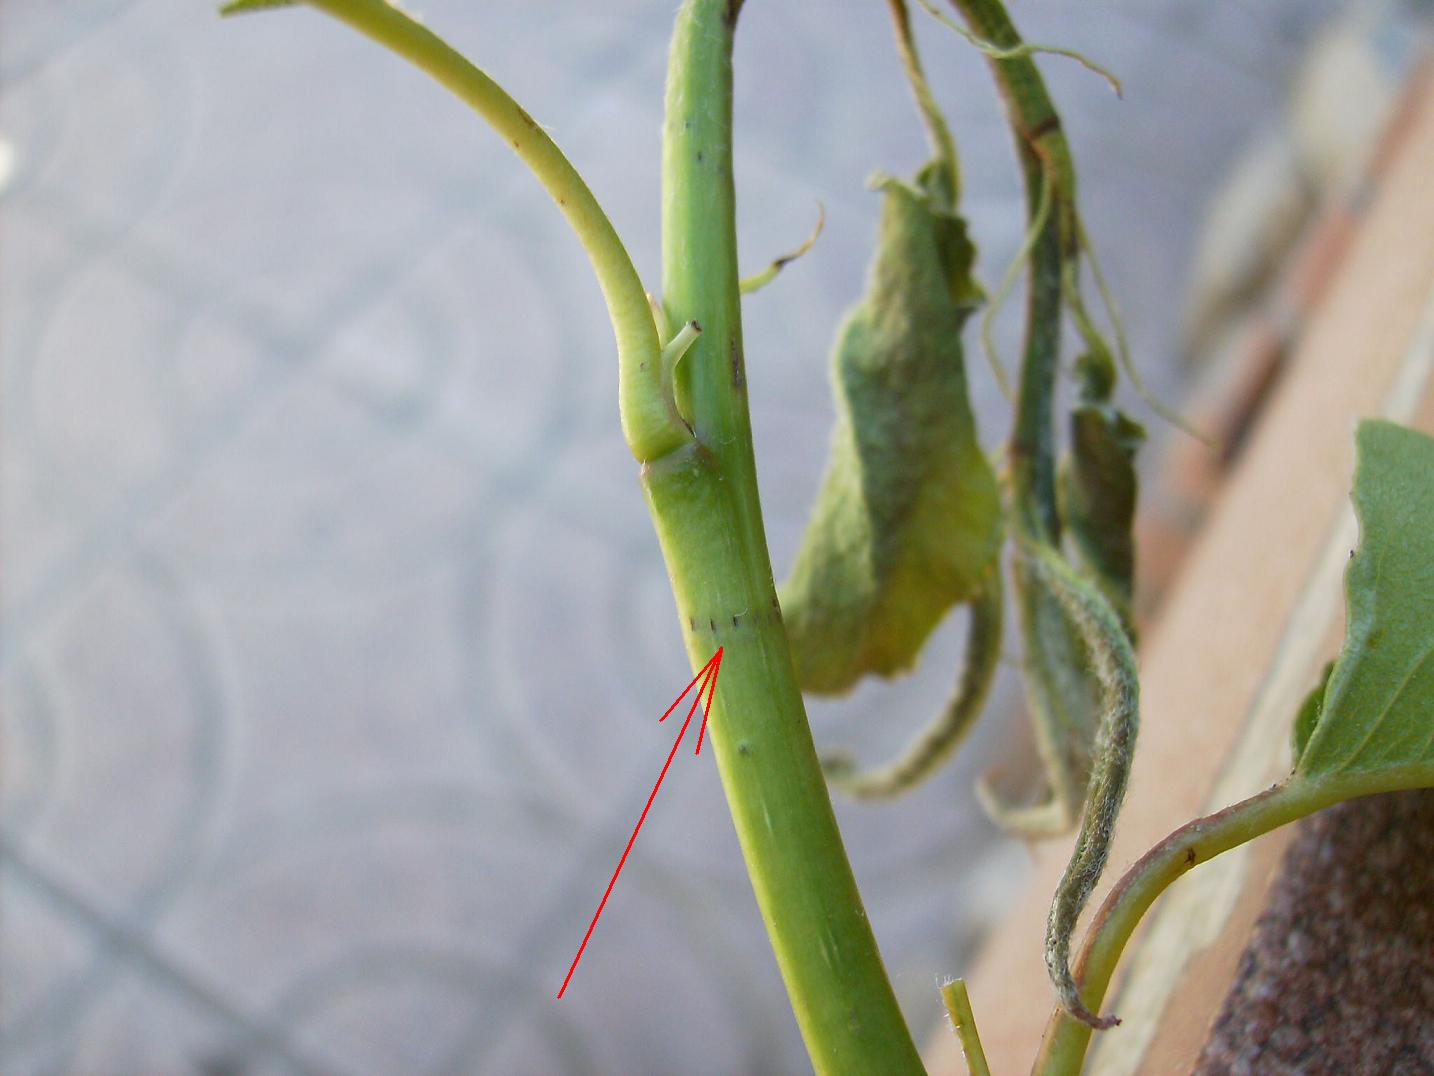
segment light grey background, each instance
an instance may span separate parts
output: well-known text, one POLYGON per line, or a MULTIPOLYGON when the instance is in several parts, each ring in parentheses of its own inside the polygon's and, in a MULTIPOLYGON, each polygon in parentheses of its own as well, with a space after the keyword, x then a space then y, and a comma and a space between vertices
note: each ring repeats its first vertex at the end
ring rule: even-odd
MULTIPOLYGON (((0 1, 0 132, 15 152, 0 225, 0 537, 4 730, 0 1058, 6 1073, 802 1072, 807 1065, 749 891, 710 755, 675 766, 565 1000, 555 992, 670 741, 653 720, 687 676, 659 555, 618 428, 613 347, 597 291, 559 217, 497 139, 430 84, 349 31, 304 10, 223 22, 196 0, 0 1)), ((746 305, 749 380, 767 521, 779 573, 789 564, 822 466, 832 409, 824 368, 833 325, 860 290, 878 204, 862 183, 874 168, 912 172, 924 151, 878 1, 748 0, 737 54, 740 236, 751 269, 805 236, 821 199, 829 224, 815 251, 746 305)), ((1044 60, 1082 167, 1084 208, 1152 382, 1175 389, 1171 341, 1200 206, 1241 139, 1272 113, 1298 42, 1333 0, 1023 0, 1015 14, 1030 38, 1083 47, 1125 77, 1126 101, 1068 60, 1044 60)), ((659 122, 670 0, 429 2, 422 14, 520 97, 585 172, 649 281, 656 283, 659 122)), ((995 840, 968 792, 1016 698, 1010 683, 957 766, 897 806, 837 806, 873 921, 904 1004, 919 1025, 935 1020, 935 976, 962 971, 975 932, 1019 881, 1021 852, 995 840)), ((963 150, 968 208, 991 282, 1014 252, 1022 225, 1009 145, 980 57, 917 12, 930 68, 963 150)), ((941 702, 953 677, 961 627, 944 627, 916 676, 811 707, 819 741, 884 754, 941 702)), ((971 364, 988 442, 1002 437, 1004 406, 973 349, 971 364)))

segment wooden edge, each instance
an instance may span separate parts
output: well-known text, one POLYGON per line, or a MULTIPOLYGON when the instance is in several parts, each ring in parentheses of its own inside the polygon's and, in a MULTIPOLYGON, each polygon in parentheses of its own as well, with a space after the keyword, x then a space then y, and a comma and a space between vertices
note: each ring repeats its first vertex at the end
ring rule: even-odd
MULTIPOLYGON (((1107 884, 1154 842, 1185 821, 1256 790, 1277 773, 1293 708, 1281 708, 1297 682, 1307 691, 1340 625, 1338 578, 1329 578, 1329 550, 1351 518, 1347 498, 1353 463, 1352 431, 1358 417, 1384 415, 1403 421, 1434 418, 1427 368, 1434 350, 1427 339, 1411 348, 1426 322, 1434 281, 1434 200, 1427 196, 1427 177, 1434 174, 1434 95, 1426 82, 1408 115, 1408 135, 1389 157, 1387 174, 1265 414, 1259 419, 1202 535, 1185 564, 1142 654, 1144 725, 1107 884), (1318 624, 1291 622, 1311 602, 1328 608, 1318 624), (1253 756, 1235 749, 1251 736, 1266 749, 1253 756), (1286 683, 1271 686, 1270 670, 1278 669, 1286 683)), ((1101 1076, 1127 1071, 1176 1071, 1190 1065, 1230 982, 1230 950, 1237 956, 1269 877, 1269 851, 1245 856, 1230 906, 1212 936, 1186 951, 1162 998, 1146 999, 1153 1027, 1132 1021, 1103 1035, 1101 1076), (1103 1059, 1122 1037, 1146 1043, 1122 1058, 1103 1059), (1167 1003, 1178 999, 1180 1016, 1164 1029, 1167 1003)), ((970 993, 994 1073, 1027 1071, 1053 1003, 1040 952, 1047 904, 1069 852, 1068 840, 1036 847, 1031 879, 1006 920, 991 936, 968 977, 970 993)), ((947 1032, 932 1038, 929 1056, 934 1073, 962 1072, 958 1049, 947 1032)), ((1128 955, 1136 959, 1151 930, 1143 927, 1128 955)), ((1197 870, 1171 892, 1193 884, 1214 866, 1197 870)))

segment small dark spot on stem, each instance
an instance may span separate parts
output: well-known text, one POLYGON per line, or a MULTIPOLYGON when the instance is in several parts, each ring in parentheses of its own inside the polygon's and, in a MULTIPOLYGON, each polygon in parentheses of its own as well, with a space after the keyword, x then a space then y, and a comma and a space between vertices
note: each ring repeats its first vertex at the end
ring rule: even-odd
POLYGON ((738 625, 739 615, 735 614, 731 616, 731 623, 733 628, 736 628, 738 625))
POLYGON ((694 617, 690 616, 688 617, 689 629, 695 632, 697 629, 697 625, 694 617))
POLYGON ((730 342, 730 360, 732 384, 735 389, 740 391, 745 388, 745 376, 742 357, 737 345, 735 337, 730 342))
POLYGON ((717 629, 716 630, 715 619, 709 618, 709 626, 712 633, 715 634, 717 629))
POLYGON ((739 742, 737 748, 739 755, 747 756, 752 753, 752 746, 750 742, 745 740, 739 742))
POLYGON ((1188 849, 1185 856, 1185 861, 1187 865, 1194 865, 1197 860, 1197 851, 1193 848, 1188 849))
POLYGON ((696 162, 700 164, 704 162, 704 154, 700 149, 696 154, 696 162))
POLYGON ((1034 143, 1048 133, 1061 129, 1061 121, 1059 115, 1052 113, 1030 130, 1026 134, 1027 141, 1034 143))

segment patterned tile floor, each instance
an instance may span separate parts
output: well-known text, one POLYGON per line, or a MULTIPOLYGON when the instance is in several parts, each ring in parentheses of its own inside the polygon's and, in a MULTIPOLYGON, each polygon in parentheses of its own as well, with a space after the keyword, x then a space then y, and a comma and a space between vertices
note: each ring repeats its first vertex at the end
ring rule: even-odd
MULTIPOLYGON (((685 674, 662 568, 618 429, 611 345, 601 305, 572 242, 534 184, 466 112, 367 43, 305 11, 221 23, 206 0, 0 0, 0 132, 14 151, 0 243, 0 531, 4 761, 0 824, 0 1063, 6 1073, 800 1073, 806 1065, 757 917, 710 762, 683 767, 668 783, 568 996, 552 998, 664 747, 652 718, 685 674)), ((882 5, 750 0, 737 57, 742 248, 753 268, 806 234, 820 198, 829 226, 815 252, 747 304, 750 388, 772 545, 779 570, 790 561, 820 471, 831 413, 824 371, 831 328, 859 290, 878 201, 862 187, 872 169, 914 170, 922 144, 887 38, 882 5)), ((1171 389, 1175 302, 1204 196, 1238 143, 1272 111, 1299 37, 1333 1, 1209 4, 1201 0, 1025 0, 1018 13, 1031 37, 1084 47, 1126 77, 1124 103, 1073 63, 1046 61, 1084 169, 1085 206, 1152 381, 1171 389)), ((588 174, 648 279, 656 279, 659 111, 670 0, 477 4, 432 0, 424 14, 510 85, 588 174)), ((976 931, 1020 874, 1020 856, 978 817, 968 785, 1003 734, 990 719, 952 772, 897 806, 838 808, 897 988, 915 1021, 935 1019, 934 976, 959 969, 976 931)), ((1010 259, 1021 231, 1009 150, 979 57, 922 18, 929 63, 963 147, 968 200, 988 280, 1010 259)), ((960 636, 947 626, 917 676, 812 707, 820 741, 885 752, 945 695, 960 636)), ((973 379, 993 442, 1004 405, 979 369, 973 379)))

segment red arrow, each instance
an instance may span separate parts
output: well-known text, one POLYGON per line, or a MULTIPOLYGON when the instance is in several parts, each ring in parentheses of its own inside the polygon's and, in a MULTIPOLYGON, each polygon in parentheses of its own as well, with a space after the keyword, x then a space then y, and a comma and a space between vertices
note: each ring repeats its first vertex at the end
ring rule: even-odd
POLYGON ((659 719, 660 724, 673 712, 695 685, 701 682, 685 720, 633 830, 557 995, 560 1000, 566 990, 631 850, 688 727, 702 699, 703 691, 708 693, 694 754, 700 753, 724 648, 719 647, 715 654, 689 683, 659 719))

